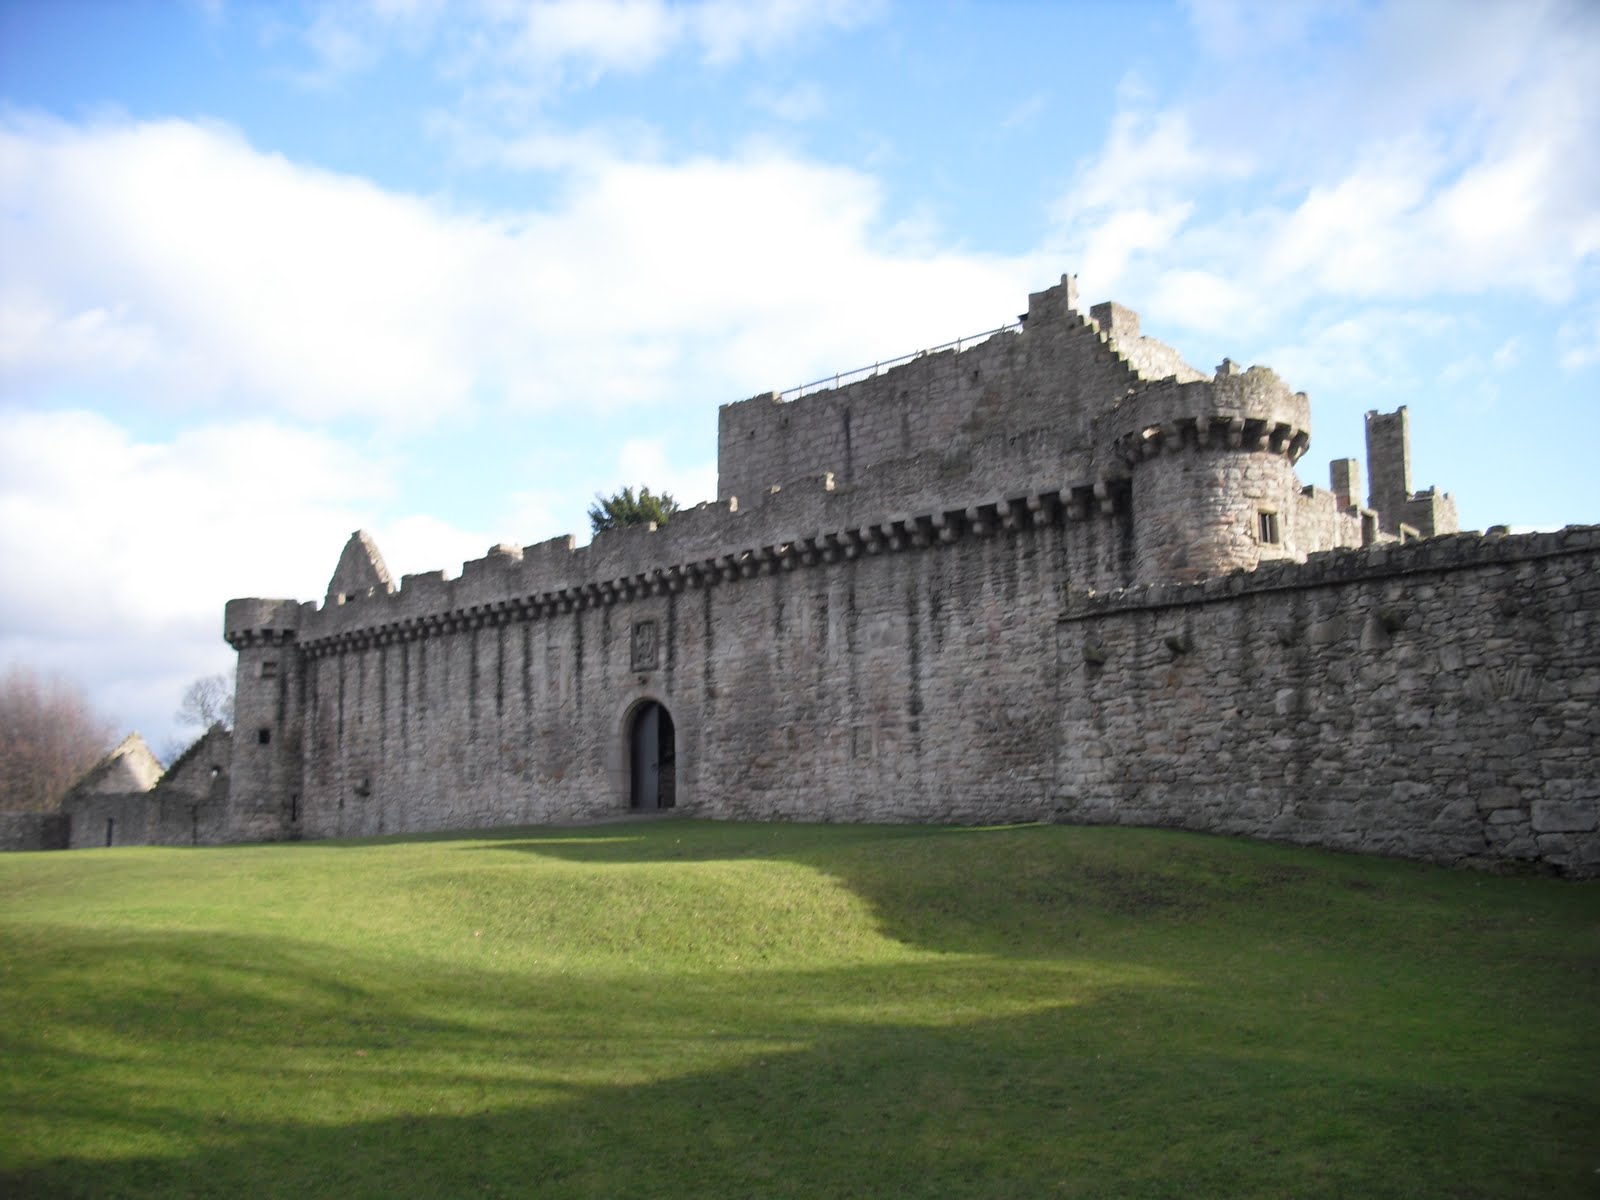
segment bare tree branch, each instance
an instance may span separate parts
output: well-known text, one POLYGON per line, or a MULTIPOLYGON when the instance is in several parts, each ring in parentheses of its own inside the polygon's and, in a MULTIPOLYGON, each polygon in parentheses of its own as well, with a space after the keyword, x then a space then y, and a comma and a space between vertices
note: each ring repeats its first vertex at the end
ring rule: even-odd
POLYGON ((204 730, 219 722, 231 730, 234 719, 234 694, 231 680, 223 673, 199 678, 190 684, 175 715, 175 719, 183 724, 197 726, 204 730))
POLYGON ((56 807, 71 784, 109 751, 114 738, 114 725, 94 711, 83 688, 60 677, 42 678, 30 668, 12 663, 0 677, 0 812, 48 811, 56 807))

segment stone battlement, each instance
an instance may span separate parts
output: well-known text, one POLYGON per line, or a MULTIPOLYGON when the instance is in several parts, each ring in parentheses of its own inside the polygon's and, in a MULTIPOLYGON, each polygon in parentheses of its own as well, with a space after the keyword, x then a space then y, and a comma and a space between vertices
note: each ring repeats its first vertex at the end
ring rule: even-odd
POLYGON ((1056 820, 1170 824, 1458 862, 1531 862, 1579 875, 1600 872, 1600 787, 1593 770, 1600 677, 1596 526, 1514 537, 1457 534, 1453 502, 1410 480, 1407 410, 1368 417, 1369 503, 1354 458, 1335 460, 1325 489, 1295 476, 1311 442, 1310 400, 1265 366, 1198 372, 1115 302, 1080 311, 1072 277, 1030 297, 1025 321, 785 400, 771 393, 724 406, 718 417, 718 498, 676 514, 669 524, 492 548, 460 569, 392 577, 368 534, 350 536, 321 602, 246 598, 228 603, 224 632, 240 654, 227 829, 231 838, 322 837, 589 819, 669 806, 713 818, 973 822, 1056 820))
POLYGON ((1311 554, 1305 562, 1281 561, 1196 582, 1143 585, 1106 592, 1068 591, 1062 619, 1075 620, 1114 610, 1151 610, 1224 602, 1241 595, 1311 589, 1360 580, 1402 581, 1410 577, 1510 565, 1566 556, 1600 557, 1600 525, 1576 525, 1556 531, 1510 535, 1463 532, 1410 542, 1386 542, 1363 548, 1342 548, 1311 554))
MULTIPOLYGON (((293 631, 309 643, 359 634, 405 635, 449 623, 558 612, 712 584, 743 575, 945 542, 969 532, 1111 516, 1126 510, 1133 470, 1148 459, 1184 448, 1274 456, 1291 466, 1310 446, 1310 403, 1265 366, 1242 371, 1226 360, 1210 379, 1188 367, 1170 348, 1140 333, 1138 314, 1115 303, 1096 306, 1093 317, 1077 312, 1074 281, 1066 276, 1058 287, 1033 295, 1023 329, 997 332, 974 346, 917 356, 880 374, 784 402, 771 393, 722 408, 719 433, 720 500, 682 510, 665 529, 638 527, 600 533, 584 548, 567 535, 524 547, 498 546, 450 579, 443 570, 405 576, 396 590, 366 534, 352 535, 323 607, 282 600, 232 601, 224 623, 229 642, 293 631), (1130 346, 1141 362, 1175 369, 1159 379, 1146 379, 1120 350, 1130 346), (838 427, 831 441, 810 428, 823 420, 838 427), (352 571, 364 587, 339 584, 352 571)), ((1321 529, 1294 550, 1363 541, 1357 518, 1341 534, 1321 529)), ((1177 578, 1195 578, 1208 572, 1186 554, 1177 578)), ((1289 489, 1277 505, 1286 510, 1316 496, 1289 489)), ((1217 572, 1238 566, 1236 555, 1209 564, 1217 572)))

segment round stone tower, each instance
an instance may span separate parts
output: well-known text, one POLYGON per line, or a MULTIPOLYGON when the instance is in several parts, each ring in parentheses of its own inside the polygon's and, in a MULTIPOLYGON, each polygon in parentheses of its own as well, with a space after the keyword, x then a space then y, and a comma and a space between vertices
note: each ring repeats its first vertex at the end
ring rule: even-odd
POLYGON ((1296 550, 1296 515, 1301 487, 1292 466, 1310 445, 1309 403, 1304 393, 1291 393, 1274 371, 1260 366, 1241 372, 1226 360, 1212 379, 1193 382, 1164 381, 1147 385, 1108 416, 1112 456, 1130 476, 1136 578, 1148 583, 1189 581, 1256 566, 1265 559, 1305 556, 1296 550))
POLYGON ((300 817, 301 686, 297 639, 302 609, 297 601, 250 598, 230 600, 225 609, 225 638, 238 653, 227 841, 278 840, 296 836, 300 817))

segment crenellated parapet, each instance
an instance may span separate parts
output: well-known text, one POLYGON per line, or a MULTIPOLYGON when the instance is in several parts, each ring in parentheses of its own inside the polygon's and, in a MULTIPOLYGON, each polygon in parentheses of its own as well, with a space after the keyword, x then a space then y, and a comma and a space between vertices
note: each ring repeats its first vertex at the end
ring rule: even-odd
POLYGON ((980 539, 1081 522, 1110 512, 1125 499, 1125 490, 1099 482, 1084 481, 1015 495, 986 497, 969 504, 798 533, 780 524, 783 511, 774 492, 767 520, 752 511, 723 531, 747 535, 710 543, 694 531, 678 536, 679 514, 668 529, 636 528, 603 535, 608 544, 598 552, 567 546, 566 561, 554 561, 537 546, 520 556, 507 547, 496 547, 485 558, 465 563, 460 577, 448 580, 442 571, 405 576, 398 591, 319 609, 309 604, 298 636, 301 652, 315 657, 559 617, 655 597, 736 585, 743 581, 868 558, 928 550, 972 538, 980 539), (618 543, 655 552, 652 565, 615 575, 604 568, 637 563, 645 555, 620 555, 613 550, 618 543), (584 566, 598 568, 586 579, 580 573, 584 566), (693 556, 671 552, 693 547, 693 556))
POLYGON ((236 651, 257 646, 278 645, 294 641, 306 612, 316 612, 316 604, 287 599, 241 598, 228 601, 225 608, 224 638, 236 651))
MULTIPOLYGON (((1280 561, 1190 583, 1174 582, 1143 584, 1107 590, 1070 589, 1063 595, 1062 621, 1079 621, 1110 612, 1167 610, 1226 603, 1240 596, 1313 590, 1357 582, 1389 585, 1405 581, 1578 555, 1588 560, 1600 559, 1600 525, 1576 525, 1553 531, 1513 535, 1466 532, 1406 543, 1392 541, 1365 547, 1340 548, 1312 553, 1304 562, 1280 561)), ((1496 607, 1495 616, 1508 621, 1524 613, 1520 603, 1512 601, 1496 607)), ((1519 576, 1508 574, 1499 578, 1510 595, 1523 585, 1519 576)), ((1396 611, 1399 621, 1424 615, 1420 609, 1414 612, 1396 611)))
POLYGON ((1282 557, 1303 558, 1308 549, 1321 548, 1320 536, 1309 536, 1311 524, 1299 521, 1307 505, 1293 466, 1309 449, 1311 433, 1308 397, 1292 391, 1272 370, 1256 365, 1243 372, 1226 360, 1211 379, 1182 381, 1175 377, 1143 385, 1096 422, 1104 458, 1130 480, 1138 576, 1147 581, 1190 581, 1282 557))
POLYGON ((1130 467, 1163 452, 1187 449, 1209 450, 1222 449, 1285 456, 1292 465, 1308 450, 1311 437, 1310 406, 1306 393, 1293 393, 1273 370, 1256 365, 1242 372, 1225 360, 1214 379, 1185 382, 1167 380, 1146 386, 1102 421, 1114 459, 1130 467))
POLYGON ((1269 368, 1224 362, 1209 379, 1139 329, 1138 314, 1111 303, 1080 312, 1073 280, 1064 276, 1061 285, 1033 295, 1020 327, 991 332, 971 345, 958 343, 784 402, 775 395, 724 407, 719 445, 723 498, 677 513, 668 527, 639 526, 600 533, 585 547, 568 535, 525 546, 499 544, 451 578, 442 570, 405 575, 396 588, 371 538, 359 530, 344 547, 324 604, 242 599, 228 606, 227 639, 238 648, 296 641, 317 653, 550 617, 861 558, 924 550, 964 539, 1115 517, 1133 545, 1134 576, 1151 582, 1191 580, 1363 540, 1360 515, 1297 481, 1293 469, 1311 444, 1310 404, 1269 368), (800 462, 827 468, 793 477, 781 474, 800 462), (743 494, 726 494, 736 478, 743 494))

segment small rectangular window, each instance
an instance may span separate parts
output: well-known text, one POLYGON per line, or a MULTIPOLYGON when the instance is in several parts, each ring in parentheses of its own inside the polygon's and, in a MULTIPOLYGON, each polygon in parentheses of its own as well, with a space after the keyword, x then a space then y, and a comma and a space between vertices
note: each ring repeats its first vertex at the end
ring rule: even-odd
POLYGON ((1259 541, 1264 544, 1280 544, 1280 531, 1278 514, 1274 512, 1262 511, 1259 515, 1259 541))
POLYGON ((272 679, 276 677, 278 673, 278 663, 274 660, 269 660, 261 662, 260 673, 261 679, 272 679))
POLYGON ((257 735, 258 744, 263 745, 269 744, 271 740, 271 732, 269 728, 259 728, 257 735))

